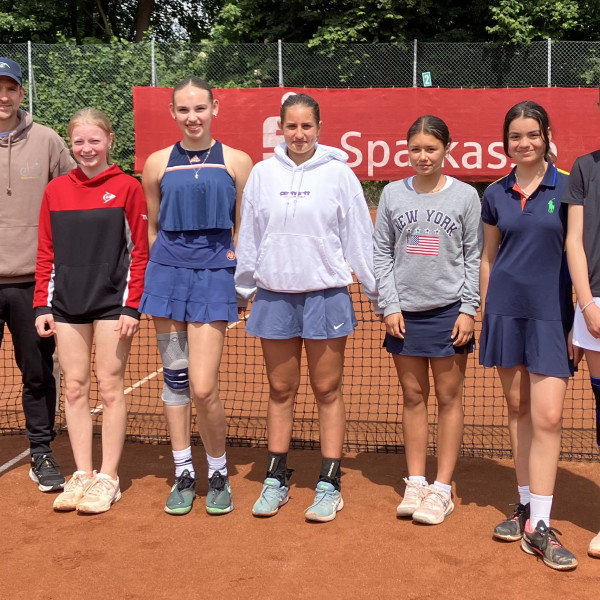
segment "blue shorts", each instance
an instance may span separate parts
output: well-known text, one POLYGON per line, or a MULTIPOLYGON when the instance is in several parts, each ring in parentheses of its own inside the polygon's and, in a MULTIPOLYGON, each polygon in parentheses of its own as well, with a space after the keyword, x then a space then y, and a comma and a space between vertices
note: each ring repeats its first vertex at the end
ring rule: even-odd
POLYGON ((405 332, 404 339, 396 338, 386 333, 383 345, 389 353, 407 356, 438 358, 452 356, 456 354, 472 353, 474 349, 474 339, 462 346, 454 346, 451 334, 460 312, 460 301, 450 305, 432 310, 415 312, 402 312, 405 324, 405 332))
POLYGON ((246 326, 246 331, 254 336, 267 339, 288 339, 299 337, 306 339, 326 339, 343 337, 353 333, 357 323, 352 303, 347 288, 343 287, 310 292, 292 293, 274 292, 258 288, 246 326))
POLYGON ((208 269, 197 269, 168 266, 149 261, 147 267, 145 277, 145 286, 139 310, 143 314, 171 319, 181 322, 193 322, 208 323, 216 321, 238 322, 238 313, 233 274, 234 268, 208 269))

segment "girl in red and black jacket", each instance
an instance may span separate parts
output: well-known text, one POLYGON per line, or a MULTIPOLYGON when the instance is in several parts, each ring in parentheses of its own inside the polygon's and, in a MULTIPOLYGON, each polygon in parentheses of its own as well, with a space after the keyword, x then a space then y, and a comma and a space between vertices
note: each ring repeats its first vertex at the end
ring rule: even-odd
POLYGON ((110 162, 109 152, 115 138, 108 116, 90 107, 77 112, 70 121, 67 132, 78 167, 67 175, 54 179, 46 188, 41 206, 34 300, 37 332, 43 337, 56 335, 60 363, 66 387, 65 413, 77 470, 53 504, 56 510, 76 510, 88 513, 106 512, 121 496, 117 472, 124 442, 127 416, 123 384, 124 372, 133 336, 139 329, 139 307, 148 255, 146 202, 140 183, 110 162), (100 472, 94 471, 92 461, 92 423, 89 400, 92 342, 95 342, 96 369, 99 393, 103 408, 103 456, 100 472))

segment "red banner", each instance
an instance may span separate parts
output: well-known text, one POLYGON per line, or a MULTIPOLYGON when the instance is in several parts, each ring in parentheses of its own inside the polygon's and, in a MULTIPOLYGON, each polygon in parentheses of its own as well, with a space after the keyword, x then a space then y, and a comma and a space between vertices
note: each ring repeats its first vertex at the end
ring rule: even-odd
MULTIPOLYGON (((445 164, 445 172, 465 181, 494 181, 510 169, 510 160, 504 155, 502 141, 502 125, 505 114, 510 107, 523 100, 534 100, 546 108, 552 121, 552 133, 559 167, 569 171, 576 157, 600 147, 600 115, 597 104, 599 90, 583 88, 465 89, 411 88, 344 89, 261 88, 257 89, 219 89, 213 91, 220 104, 219 116, 212 125, 213 136, 228 145, 246 151, 256 163, 272 155, 273 147, 284 140, 277 126, 280 105, 286 94, 304 92, 315 98, 320 103, 323 126, 319 141, 345 150, 349 156, 349 164, 361 180, 395 180, 414 173, 408 165, 406 131, 420 115, 433 114, 442 118, 448 125, 453 139, 451 153, 445 164)), ((168 109, 172 94, 171 88, 133 87, 136 145, 135 171, 140 173, 148 155, 179 140, 181 134, 168 109)))

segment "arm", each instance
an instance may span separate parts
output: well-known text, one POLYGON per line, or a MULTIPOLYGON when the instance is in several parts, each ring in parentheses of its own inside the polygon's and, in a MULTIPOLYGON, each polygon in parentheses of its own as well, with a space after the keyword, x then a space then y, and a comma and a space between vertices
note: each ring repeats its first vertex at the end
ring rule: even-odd
POLYGON ((151 154, 144 166, 142 177, 142 185, 147 207, 148 248, 150 251, 156 239, 159 227, 158 220, 161 196, 160 185, 161 180, 167 165, 172 146, 151 154))
POLYGON ((229 173, 234 179, 236 191, 236 203, 235 220, 233 234, 234 246, 237 248, 238 239, 241 221, 241 208, 243 193, 253 165, 251 158, 244 152, 223 145, 224 160, 229 173))
POLYGON ((252 298, 256 291, 256 283, 254 277, 258 255, 258 250, 262 237, 258 220, 254 212, 255 193, 258 194, 260 185, 255 171, 253 171, 248 180, 243 196, 241 211, 241 223, 236 247, 237 263, 235 271, 235 284, 237 297, 245 301, 252 298))
POLYGON ((588 265, 583 243, 584 206, 580 205, 570 204, 568 208, 568 221, 566 243, 567 258, 570 274, 575 290, 578 303, 581 309, 587 305, 583 312, 583 316, 590 334, 595 338, 600 338, 600 308, 593 302, 593 298, 589 283, 588 265))
POLYGON ((35 324, 38 334, 42 337, 50 337, 55 333, 54 322, 51 309, 50 291, 54 268, 54 254, 49 205, 48 204, 48 189, 43 196, 40 213, 38 232, 38 245, 35 276, 34 300, 35 324))
POLYGON ((130 256, 129 274, 127 299, 119 323, 122 336, 128 337, 136 333, 140 316, 138 310, 144 286, 144 278, 148 257, 147 208, 141 185, 135 179, 131 178, 130 185, 125 203, 125 216, 131 235, 131 243, 128 249, 130 256))
POLYGON ((501 239, 501 234, 498 228, 494 225, 490 225, 483 223, 483 249, 481 257, 480 276, 480 285, 481 305, 482 317, 485 310, 485 305, 489 284, 489 280, 492 267, 497 255, 501 239))

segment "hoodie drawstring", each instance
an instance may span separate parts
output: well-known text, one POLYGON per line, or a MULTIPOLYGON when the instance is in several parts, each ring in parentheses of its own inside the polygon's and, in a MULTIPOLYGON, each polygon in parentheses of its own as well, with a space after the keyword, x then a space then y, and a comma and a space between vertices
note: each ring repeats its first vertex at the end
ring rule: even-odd
POLYGON ((12 137, 12 132, 8 137, 8 171, 8 175, 7 194, 8 196, 12 195, 11 184, 11 159, 12 137))

